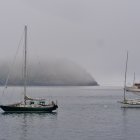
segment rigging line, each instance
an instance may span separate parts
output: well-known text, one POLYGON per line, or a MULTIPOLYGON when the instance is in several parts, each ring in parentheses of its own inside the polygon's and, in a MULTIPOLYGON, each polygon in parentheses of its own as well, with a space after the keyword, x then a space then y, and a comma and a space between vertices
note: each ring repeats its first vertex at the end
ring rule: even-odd
MULTIPOLYGON (((12 63, 11 64, 12 67, 15 63, 15 59, 16 61, 17 56, 20 46, 21 43, 23 38, 24 30, 23 33, 22 32, 20 40, 18 46, 18 47, 16 51, 15 56, 12 63)), ((2 94, 3 96, 4 92, 7 87, 8 82, 11 72, 11 68, 9 68, 8 71, 8 75, 6 79, 4 89, 2 94)))

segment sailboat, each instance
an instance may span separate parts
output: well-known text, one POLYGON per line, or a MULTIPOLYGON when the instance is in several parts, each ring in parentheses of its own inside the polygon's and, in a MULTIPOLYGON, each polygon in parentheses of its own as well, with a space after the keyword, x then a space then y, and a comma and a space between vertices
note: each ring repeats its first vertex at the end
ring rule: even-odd
POLYGON ((131 86, 126 86, 126 91, 131 92, 140 92, 140 83, 135 83, 131 86))
POLYGON ((46 100, 44 99, 37 99, 29 98, 27 95, 27 87, 26 89, 27 85, 27 26, 25 26, 24 30, 25 36, 24 53, 24 98, 22 102, 12 104, 8 105, 0 105, 0 108, 5 112, 19 113, 22 112, 52 112, 58 108, 57 102, 51 101, 50 103, 46 103, 46 100))
POLYGON ((126 91, 131 92, 140 92, 140 83, 136 82, 135 81, 135 74, 134 72, 134 76, 133 85, 131 86, 126 86, 126 91))
POLYGON ((127 71, 128 59, 128 51, 127 53, 126 64, 125 71, 125 75, 124 88, 123 101, 120 101, 122 109, 123 108, 140 108, 140 99, 126 99, 126 91, 128 91, 126 84, 127 71))

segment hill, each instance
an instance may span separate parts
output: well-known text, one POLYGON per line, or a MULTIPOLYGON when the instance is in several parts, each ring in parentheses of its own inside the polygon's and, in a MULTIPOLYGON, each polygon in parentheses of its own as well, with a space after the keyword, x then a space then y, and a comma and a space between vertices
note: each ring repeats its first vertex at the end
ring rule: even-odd
MULTIPOLYGON (((98 85, 98 84, 90 74, 84 69, 78 65, 69 61, 59 60, 55 61, 51 60, 53 61, 46 61, 39 63, 35 63, 28 64, 28 77, 27 84, 31 86, 93 86, 98 85)), ((11 67, 10 77, 9 75, 8 85, 23 85, 24 82, 22 76, 23 78, 23 71, 20 69, 22 68, 21 63, 18 63, 17 65, 12 68, 11 67)), ((5 84, 6 79, 8 75, 8 69, 9 69, 7 64, 4 63, 0 65, 0 84, 3 85, 5 84)))

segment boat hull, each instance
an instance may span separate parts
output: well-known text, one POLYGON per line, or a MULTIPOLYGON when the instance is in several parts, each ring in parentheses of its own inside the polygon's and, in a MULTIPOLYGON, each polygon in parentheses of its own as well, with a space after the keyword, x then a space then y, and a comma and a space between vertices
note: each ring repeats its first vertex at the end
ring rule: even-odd
POLYGON ((121 108, 140 108, 140 103, 139 105, 137 104, 138 105, 130 104, 121 104, 121 108))
POLYGON ((50 112, 50 113, 57 109, 59 107, 56 105, 52 106, 38 107, 20 107, 14 106, 4 105, 0 105, 0 107, 3 111, 8 112, 12 112, 12 113, 16 112, 14 113, 21 112, 50 112))
POLYGON ((125 87, 125 90, 129 92, 140 92, 140 88, 132 87, 125 87))
POLYGON ((123 101, 119 102, 121 103, 121 107, 124 108, 140 108, 140 100, 126 100, 125 102, 123 101))

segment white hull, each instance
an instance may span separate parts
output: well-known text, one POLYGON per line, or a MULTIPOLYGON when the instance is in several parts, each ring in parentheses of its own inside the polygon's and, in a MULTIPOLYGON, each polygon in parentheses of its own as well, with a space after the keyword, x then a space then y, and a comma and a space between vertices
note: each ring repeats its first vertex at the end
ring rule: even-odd
POLYGON ((121 103, 121 107, 124 108, 140 108, 140 100, 138 99, 136 100, 128 100, 120 102, 121 103))
POLYGON ((125 87, 125 90, 129 92, 140 92, 140 88, 138 88, 134 86, 130 87, 125 87))
POLYGON ((138 105, 126 104, 121 104, 121 108, 140 108, 140 104, 138 105))

